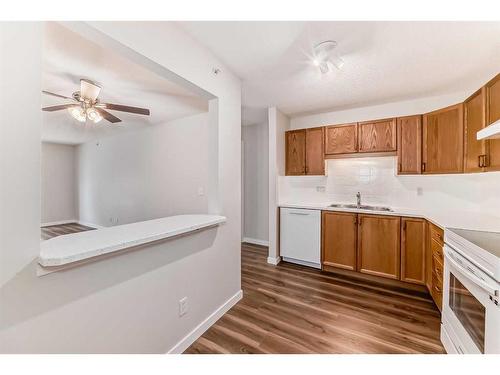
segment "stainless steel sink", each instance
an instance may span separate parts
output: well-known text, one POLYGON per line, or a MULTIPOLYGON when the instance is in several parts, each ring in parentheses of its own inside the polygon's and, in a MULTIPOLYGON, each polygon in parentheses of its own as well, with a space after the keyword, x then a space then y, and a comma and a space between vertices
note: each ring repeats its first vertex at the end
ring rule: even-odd
POLYGON ((393 210, 389 207, 384 206, 380 206, 360 205, 358 208, 358 205, 354 204, 346 204, 334 203, 328 207, 337 208, 358 209, 363 210, 375 211, 379 211, 392 212, 393 210))

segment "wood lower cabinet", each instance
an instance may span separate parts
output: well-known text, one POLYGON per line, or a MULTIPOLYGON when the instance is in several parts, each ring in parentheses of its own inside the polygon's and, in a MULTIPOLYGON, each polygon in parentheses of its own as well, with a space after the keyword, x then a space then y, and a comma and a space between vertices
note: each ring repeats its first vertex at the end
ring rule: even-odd
POLYGON ((401 281, 424 285, 426 281, 426 224, 426 220, 417 218, 410 218, 402 217, 401 222, 401 281))
POLYGON ((464 103, 464 172, 483 172, 486 165, 486 140, 477 140, 476 133, 485 127, 486 120, 485 89, 482 88, 468 98, 464 103))
POLYGON ((357 214, 353 213, 346 213, 322 211, 322 265, 351 270, 356 270, 357 220, 357 214))
POLYGON ((324 127, 318 127, 316 128, 312 128, 306 129, 305 145, 305 156, 306 160, 305 165, 305 175, 324 175, 325 171, 324 152, 324 127))
MULTIPOLYGON (((500 119, 500 74, 499 74, 484 86, 485 93, 486 107, 486 126, 491 124, 500 119)), ((487 141, 487 150, 486 171, 495 171, 500 170, 500 139, 492 139, 487 141)))
POLYGON ((394 216, 372 215, 358 214, 358 221, 357 267, 358 272, 394 279, 400 279, 400 218, 394 216))
POLYGON ((422 118, 421 114, 416 116, 412 116, 402 117, 397 119, 397 135, 398 169, 398 174, 421 174, 422 158, 422 118))
POLYGON ((443 265, 444 261, 443 259, 444 233, 442 229, 431 223, 429 223, 429 233, 430 237, 428 249, 429 253, 431 269, 427 276, 429 278, 426 284, 434 301, 439 309, 440 310, 442 309, 443 287, 443 277, 444 267, 443 265))
POLYGON ((325 155, 332 155, 356 153, 358 149, 357 132, 357 123, 353 123, 349 124, 345 124, 329 126, 325 127, 325 155))
POLYGON ((285 162, 285 171, 286 175, 324 175, 324 131, 323 127, 288 131, 285 134, 285 151, 286 155, 285 162))
POLYGON ((455 105, 423 115, 423 151, 422 155, 423 161, 422 167, 423 173, 429 174, 448 173, 459 173, 463 172, 463 139, 464 135, 463 126, 463 103, 455 105))
POLYGON ((305 174, 305 164, 306 142, 306 134, 305 130, 295 130, 286 132, 286 141, 285 145, 286 151, 286 175, 301 175, 305 174))
POLYGON ((387 152, 396 151, 397 147, 396 132, 396 119, 385 119, 383 120, 370 121, 358 123, 358 141, 359 143, 358 152, 387 152))

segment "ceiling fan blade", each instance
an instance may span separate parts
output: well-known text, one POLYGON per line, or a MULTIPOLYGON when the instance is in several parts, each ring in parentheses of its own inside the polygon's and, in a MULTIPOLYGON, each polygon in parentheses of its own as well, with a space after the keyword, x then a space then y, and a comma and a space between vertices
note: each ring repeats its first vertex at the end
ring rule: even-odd
POLYGON ((48 91, 42 90, 42 93, 53 96, 65 99, 69 99, 75 101, 77 100, 72 97, 69 97, 54 93, 48 91))
POLYGON ((132 113, 144 115, 150 115, 150 110, 148 109, 136 107, 122 105, 107 103, 101 103, 95 106, 102 108, 104 108, 109 110, 113 110, 132 113))
POLYGON ((110 113, 101 108, 95 108, 102 117, 108 121, 112 123, 114 123, 121 122, 122 120, 110 113))
POLYGON ((90 80, 82 79, 80 81, 81 86, 80 91, 80 93, 81 97, 91 102, 95 102, 100 92, 101 89, 102 88, 90 80))
POLYGON ((59 105, 47 107, 42 108, 43 111, 54 112, 52 111, 57 111, 74 107, 79 107, 79 104, 65 104, 63 105, 59 105))

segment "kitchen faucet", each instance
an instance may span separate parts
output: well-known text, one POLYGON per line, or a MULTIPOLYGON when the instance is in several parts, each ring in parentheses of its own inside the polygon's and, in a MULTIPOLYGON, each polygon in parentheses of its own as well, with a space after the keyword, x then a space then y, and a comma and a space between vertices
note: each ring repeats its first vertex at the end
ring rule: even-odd
POLYGON ((359 192, 358 191, 356 195, 357 201, 357 208, 360 209, 361 203, 361 193, 359 192))

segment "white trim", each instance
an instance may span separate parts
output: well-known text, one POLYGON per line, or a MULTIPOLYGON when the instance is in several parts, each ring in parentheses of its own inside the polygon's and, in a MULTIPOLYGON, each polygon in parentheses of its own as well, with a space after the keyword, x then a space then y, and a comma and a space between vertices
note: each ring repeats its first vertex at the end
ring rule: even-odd
POLYGON ((166 354, 181 354, 218 320, 232 307, 239 301, 243 298, 243 292, 244 291, 240 290, 230 298, 194 329, 180 341, 169 350, 166 354))
POLYGON ((99 225, 91 223, 80 221, 75 221, 79 224, 85 226, 91 227, 96 229, 105 228, 104 226, 99 225))
POLYGON ((80 222, 76 219, 71 219, 69 220, 65 220, 50 222, 43 223, 42 222, 41 227, 45 227, 59 225, 70 224, 74 223, 78 223, 80 222))
POLYGON ((243 237, 242 242, 246 242, 252 244, 269 247, 269 241, 262 240, 253 238, 245 237, 243 237))
POLYGON ((273 257, 268 257, 267 259, 267 263, 275 265, 278 265, 280 263, 281 259, 281 257, 279 256, 275 258, 273 257))

